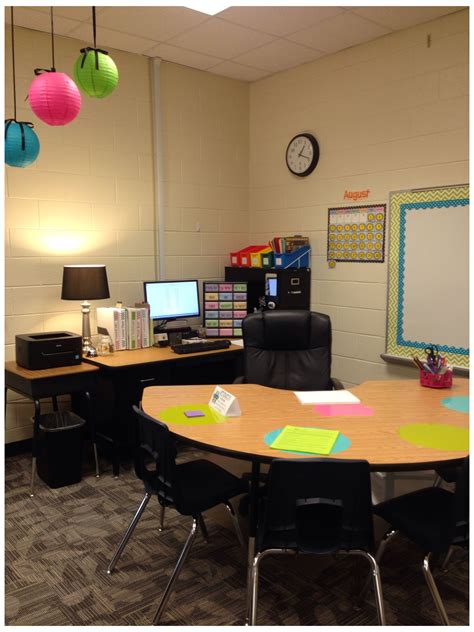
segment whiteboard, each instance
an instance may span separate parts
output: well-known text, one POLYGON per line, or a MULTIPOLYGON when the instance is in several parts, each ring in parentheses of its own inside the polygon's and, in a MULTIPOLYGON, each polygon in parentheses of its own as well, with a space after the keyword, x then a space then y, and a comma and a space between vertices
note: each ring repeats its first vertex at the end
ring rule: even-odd
POLYGON ((390 199, 390 230, 387 329, 387 354, 397 357, 410 358, 414 355, 423 355, 424 347, 436 344, 452 365, 460 367, 469 367, 469 193, 467 185, 391 193, 390 199))

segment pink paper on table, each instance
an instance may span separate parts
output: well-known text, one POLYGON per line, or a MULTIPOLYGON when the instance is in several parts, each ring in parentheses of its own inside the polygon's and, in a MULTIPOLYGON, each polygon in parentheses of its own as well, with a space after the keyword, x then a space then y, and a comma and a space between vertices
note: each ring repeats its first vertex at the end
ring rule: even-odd
POLYGON ((315 411, 325 416, 371 416, 375 413, 373 409, 362 404, 319 404, 315 406, 315 411))

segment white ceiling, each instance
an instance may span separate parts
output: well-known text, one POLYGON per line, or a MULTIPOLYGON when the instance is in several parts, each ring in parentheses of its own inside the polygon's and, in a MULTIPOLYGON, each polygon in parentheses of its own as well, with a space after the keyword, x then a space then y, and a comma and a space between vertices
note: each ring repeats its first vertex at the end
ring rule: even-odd
MULTIPOLYGON (((363 7, 305 6, 233 6, 212 17, 204 13, 178 6, 119 6, 115 7, 97 7, 97 45, 155 57, 237 79, 251 81, 312 61, 320 57, 459 10, 466 7, 376 6, 363 7)), ((79 6, 54 7, 54 26, 56 34, 92 42, 91 8, 79 6)), ((14 7, 14 21, 16 25, 50 33, 50 7, 14 7)), ((10 8, 5 8, 5 21, 10 23, 10 8)))

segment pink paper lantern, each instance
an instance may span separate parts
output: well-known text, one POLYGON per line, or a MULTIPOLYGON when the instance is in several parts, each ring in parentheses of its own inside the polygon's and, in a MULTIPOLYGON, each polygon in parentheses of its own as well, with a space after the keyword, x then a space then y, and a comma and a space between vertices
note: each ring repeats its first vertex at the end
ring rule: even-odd
POLYGON ((45 72, 35 77, 30 86, 29 91, 29 100, 31 108, 38 118, 50 125, 55 126, 68 124, 76 117, 80 110, 81 104, 81 97, 80 92, 74 81, 66 73, 55 72, 45 72))

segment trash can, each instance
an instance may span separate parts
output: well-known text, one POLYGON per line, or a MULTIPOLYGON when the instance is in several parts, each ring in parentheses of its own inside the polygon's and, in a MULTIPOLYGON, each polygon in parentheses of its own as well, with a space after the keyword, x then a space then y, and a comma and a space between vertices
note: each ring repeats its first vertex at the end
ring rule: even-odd
POLYGON ((86 422, 83 418, 70 411, 59 411, 40 415, 37 449, 37 472, 40 478, 51 488, 58 488, 80 482, 82 477, 82 429, 86 422))

